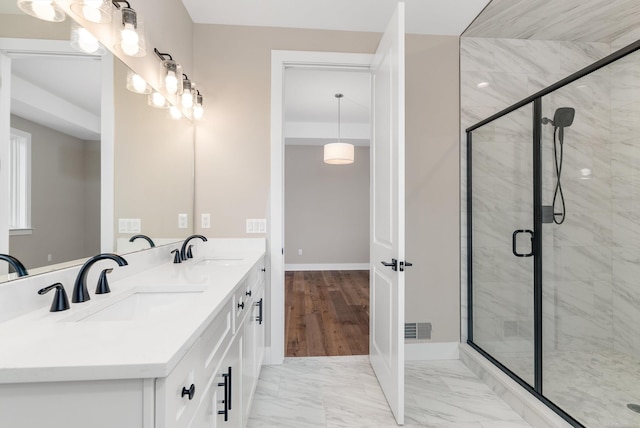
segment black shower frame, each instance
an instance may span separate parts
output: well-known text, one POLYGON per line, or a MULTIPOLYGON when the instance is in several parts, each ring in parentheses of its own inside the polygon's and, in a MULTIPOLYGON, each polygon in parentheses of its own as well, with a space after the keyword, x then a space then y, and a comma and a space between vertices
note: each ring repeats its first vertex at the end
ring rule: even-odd
POLYGON ((543 373, 542 322, 543 316, 542 309, 542 180, 541 165, 542 97, 547 95, 628 55, 640 50, 640 39, 633 43, 605 57, 536 93, 491 116, 466 129, 467 165, 466 163, 467 185, 466 201, 467 201, 467 323, 468 344, 570 424, 577 428, 585 428, 585 426, 543 395, 543 373), (473 289, 472 218, 472 135, 473 131, 510 113, 529 104, 532 104, 533 116, 533 169, 534 237, 532 241, 534 258, 534 383, 533 387, 492 356, 473 341, 473 289))

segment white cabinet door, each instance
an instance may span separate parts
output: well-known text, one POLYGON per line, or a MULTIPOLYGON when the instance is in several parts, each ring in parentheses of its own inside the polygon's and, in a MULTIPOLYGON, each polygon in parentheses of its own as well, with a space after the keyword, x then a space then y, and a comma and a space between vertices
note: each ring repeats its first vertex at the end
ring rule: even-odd
POLYGON ((396 11, 379 45, 372 64, 374 101, 373 116, 373 131, 371 149, 371 182, 370 289, 371 310, 370 331, 370 361, 380 384, 398 424, 404 424, 404 275, 401 267, 404 262, 404 58, 404 3, 398 3, 396 11))

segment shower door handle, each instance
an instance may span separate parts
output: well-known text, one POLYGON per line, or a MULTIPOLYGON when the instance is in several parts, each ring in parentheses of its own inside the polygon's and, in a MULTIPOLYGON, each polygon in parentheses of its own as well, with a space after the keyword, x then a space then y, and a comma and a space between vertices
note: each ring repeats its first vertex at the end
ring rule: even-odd
POLYGON ((513 232, 512 239, 512 250, 513 254, 517 257, 529 257, 533 256, 534 252, 533 247, 533 243, 534 235, 533 231, 529 230, 517 230, 513 232), (526 233, 530 234, 531 244, 531 250, 530 252, 525 254, 517 252, 516 247, 517 235, 521 233, 526 233))

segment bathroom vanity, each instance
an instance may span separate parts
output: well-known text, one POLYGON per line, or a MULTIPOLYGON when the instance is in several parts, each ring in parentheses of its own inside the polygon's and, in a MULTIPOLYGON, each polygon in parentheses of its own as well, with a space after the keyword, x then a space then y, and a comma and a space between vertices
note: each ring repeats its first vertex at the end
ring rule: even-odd
POLYGON ((19 428, 126 428, 221 427, 240 428, 245 426, 264 354, 265 324, 264 319, 265 265, 264 240, 253 240, 214 240, 197 244, 195 258, 178 264, 172 263, 171 246, 150 250, 161 263, 150 262, 149 256, 140 263, 154 266, 136 266, 136 257, 125 256, 133 268, 127 273, 128 266, 121 269, 120 277, 110 281, 112 293, 97 296, 93 293, 94 275, 89 278, 91 301, 71 305, 71 310, 48 313, 49 298, 35 295, 23 298, 42 299, 42 307, 0 323, 0 426, 19 428))

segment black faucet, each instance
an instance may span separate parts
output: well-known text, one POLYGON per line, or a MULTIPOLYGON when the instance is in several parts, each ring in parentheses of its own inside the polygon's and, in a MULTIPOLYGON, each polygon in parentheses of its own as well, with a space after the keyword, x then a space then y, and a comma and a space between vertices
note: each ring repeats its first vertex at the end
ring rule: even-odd
POLYGON ((98 261, 108 259, 112 260, 118 263, 119 266, 123 266, 128 265, 127 261, 122 257, 116 254, 108 253, 102 253, 88 259, 80 269, 76 278, 72 295, 72 303, 84 302, 90 299, 86 282, 88 272, 91 266, 98 261))
POLYGON ((6 254, 0 254, 0 260, 4 260, 8 262, 13 268, 19 277, 25 276, 29 274, 28 273, 26 269, 22 263, 16 258, 10 255, 6 254))
POLYGON ((183 243, 180 254, 183 261, 187 260, 187 259, 193 257, 188 257, 187 252, 187 246, 190 240, 196 238, 198 238, 205 242, 208 240, 205 236, 196 234, 197 235, 192 235, 186 238, 184 242, 183 243))
POLYGON ((135 235, 130 238, 129 241, 129 242, 133 242, 138 238, 146 240, 150 245, 151 248, 155 247, 155 244, 151 238, 145 235, 139 234, 140 235, 135 235))

